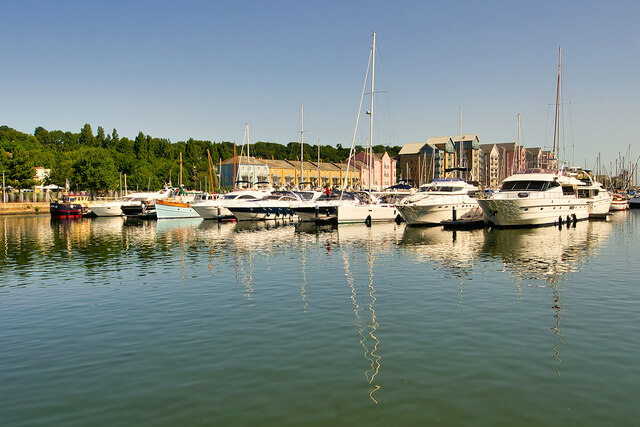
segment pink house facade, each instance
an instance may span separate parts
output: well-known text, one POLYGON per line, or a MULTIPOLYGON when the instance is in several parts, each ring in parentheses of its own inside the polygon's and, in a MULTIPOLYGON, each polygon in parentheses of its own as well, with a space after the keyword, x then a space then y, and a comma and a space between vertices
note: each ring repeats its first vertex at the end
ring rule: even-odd
POLYGON ((351 161, 360 172, 360 182, 363 189, 382 190, 396 184, 395 178, 396 174, 395 165, 395 161, 389 156, 387 152, 383 153, 373 153, 373 163, 370 158, 365 152, 359 152, 351 158, 351 161), (370 169, 371 171, 371 185, 369 185, 370 179, 370 169))

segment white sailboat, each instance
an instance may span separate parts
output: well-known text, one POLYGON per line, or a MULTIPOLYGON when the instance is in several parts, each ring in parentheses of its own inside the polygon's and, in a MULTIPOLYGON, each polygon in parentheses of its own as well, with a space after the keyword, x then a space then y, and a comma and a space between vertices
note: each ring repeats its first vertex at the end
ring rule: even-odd
MULTIPOLYGON (((382 221, 393 221, 399 216, 399 212, 394 204, 387 203, 383 203, 375 196, 371 193, 372 189, 373 171, 374 164, 373 155, 373 124, 374 110, 375 72, 376 34, 374 31, 370 58, 371 70, 371 78, 370 109, 367 113, 370 120, 370 128, 368 145, 369 171, 368 181, 370 200, 360 204, 342 204, 337 206, 337 223, 368 223, 382 221)), ((353 156, 353 151, 358 120, 356 123, 356 131, 354 131, 354 138, 352 142, 351 153, 348 165, 349 165, 353 156)), ((366 84, 366 78, 362 93, 361 106, 366 84)))

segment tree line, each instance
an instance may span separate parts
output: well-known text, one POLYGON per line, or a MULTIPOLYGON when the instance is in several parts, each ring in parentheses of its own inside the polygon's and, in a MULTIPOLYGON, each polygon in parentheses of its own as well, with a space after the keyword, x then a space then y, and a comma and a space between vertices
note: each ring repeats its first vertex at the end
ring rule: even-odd
MULTIPOLYGON (((128 189, 157 190, 170 181, 177 184, 179 171, 179 154, 183 156, 183 183, 186 188, 210 190, 207 151, 208 149, 215 165, 234 156, 234 143, 226 141, 220 142, 190 139, 173 143, 167 138, 152 137, 141 132, 133 139, 119 136, 115 128, 109 134, 100 125, 94 134, 90 124, 85 124, 78 133, 37 127, 32 135, 21 132, 6 126, 0 126, 0 166, 4 172, 6 185, 17 189, 30 188, 37 184, 34 180, 36 166, 52 170, 45 183, 64 187, 67 182, 72 190, 85 190, 97 193, 118 189, 121 184, 121 176, 126 174, 128 189)), ((258 158, 282 160, 299 160, 300 142, 279 143, 259 141, 251 145, 251 155, 258 158)), ((320 146, 320 157, 323 162, 343 162, 349 157, 349 147, 335 146, 320 146)), ((317 161, 317 147, 305 143, 304 160, 317 161)), ((372 147, 376 153, 388 152, 394 158, 401 147, 379 146, 372 147)), ((363 147, 357 146, 356 152, 361 151, 363 147)), ((240 146, 236 152, 240 156, 240 146)))

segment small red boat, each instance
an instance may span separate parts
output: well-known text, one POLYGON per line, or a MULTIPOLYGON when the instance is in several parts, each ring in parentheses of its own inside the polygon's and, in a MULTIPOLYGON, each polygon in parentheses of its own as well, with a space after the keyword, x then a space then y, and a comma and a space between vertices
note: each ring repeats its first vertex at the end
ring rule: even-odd
POLYGON ((63 196, 62 200, 54 201, 50 203, 50 215, 56 217, 80 217, 90 212, 87 206, 88 194, 68 194, 63 196))

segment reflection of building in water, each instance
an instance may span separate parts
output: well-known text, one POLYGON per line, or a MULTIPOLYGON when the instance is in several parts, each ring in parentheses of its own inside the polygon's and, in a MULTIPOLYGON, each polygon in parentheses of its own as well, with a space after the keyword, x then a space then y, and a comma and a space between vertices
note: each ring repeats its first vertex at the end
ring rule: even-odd
POLYGON ((511 271, 521 294, 520 283, 524 281, 540 281, 545 282, 543 286, 551 289, 551 306, 554 318, 551 329, 558 340, 552 345, 553 356, 558 364, 557 375, 560 375, 559 366, 561 362, 560 349, 564 342, 560 327, 561 315, 564 305, 560 288, 561 280, 569 273, 579 271, 580 266, 596 254, 611 232, 612 224, 602 221, 577 223, 575 227, 561 228, 550 227, 529 229, 508 229, 492 230, 486 233, 483 254, 502 260, 505 270, 511 271))
MULTIPOLYGON (((381 388, 375 380, 381 366, 380 361, 381 357, 377 352, 380 341, 376 333, 379 325, 376 315, 374 306, 376 301, 373 274, 373 268, 375 261, 373 248, 379 248, 378 241, 369 234, 366 248, 368 273, 366 279, 367 285, 359 296, 357 282, 352 264, 354 260, 350 261, 347 252, 343 251, 342 255, 347 283, 350 289, 350 296, 354 309, 354 314, 360 338, 360 344, 364 350, 364 357, 368 364, 365 374, 365 378, 370 386, 369 396, 374 403, 379 403, 373 394, 381 388), (363 305, 358 301, 366 300, 363 305)), ((385 233, 380 233, 382 242, 389 242, 389 236, 395 236, 395 230, 389 228, 385 238, 385 233)), ((348 226, 349 229, 355 229, 364 232, 369 227, 357 225, 359 226, 348 226)), ((366 239, 366 235, 359 234, 361 239, 366 239)), ((350 243, 355 240, 346 240, 350 243)), ((351 237, 350 232, 346 235, 351 237)))
POLYGON ((436 264, 460 277, 465 277, 471 274, 475 262, 480 255, 484 239, 485 230, 476 230, 454 231, 444 230, 440 227, 407 227, 404 231, 402 238, 399 243, 403 251, 409 254, 416 255, 423 260, 436 264))

